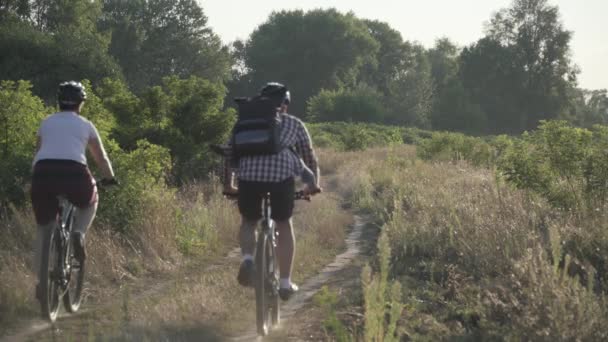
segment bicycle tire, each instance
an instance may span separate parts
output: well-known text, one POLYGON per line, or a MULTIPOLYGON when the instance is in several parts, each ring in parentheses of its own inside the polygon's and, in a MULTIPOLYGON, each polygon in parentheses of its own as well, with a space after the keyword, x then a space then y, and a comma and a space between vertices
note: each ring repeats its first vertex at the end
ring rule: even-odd
POLYGON ((61 262, 59 255, 60 242, 56 227, 44 232, 42 251, 41 255, 39 284, 40 288, 40 294, 39 299, 41 306, 42 315, 54 323, 58 315, 59 305, 60 288, 57 280, 59 269, 61 262))
POLYGON ((70 265, 70 269, 68 271, 68 286, 63 297, 63 303, 66 310, 71 313, 77 312, 80 306, 82 299, 82 292, 84 281, 84 277, 86 269, 84 260, 82 263, 77 260, 74 255, 74 247, 75 239, 70 238, 68 242, 68 247, 66 251, 70 265))
POLYGON ((268 292, 269 309, 271 310, 271 318, 272 326, 278 326, 280 322, 280 303, 278 289, 279 291, 279 272, 275 246, 271 243, 266 243, 266 249, 268 270, 268 277, 271 287, 268 292))
POLYGON ((268 334, 270 326, 270 320, 266 285, 267 263, 266 246, 268 243, 266 234, 262 233, 258 236, 255 259, 255 264, 256 268, 255 277, 256 311, 256 321, 257 331, 259 335, 264 336, 268 334))

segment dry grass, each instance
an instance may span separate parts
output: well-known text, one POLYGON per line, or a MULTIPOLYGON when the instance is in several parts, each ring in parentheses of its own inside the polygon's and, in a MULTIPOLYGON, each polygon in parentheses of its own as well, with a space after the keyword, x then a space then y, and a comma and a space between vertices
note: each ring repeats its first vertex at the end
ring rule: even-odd
MULTIPOLYGON (((184 185, 179 191, 150 192, 143 215, 131 226, 127 235, 114 232, 111 228, 94 224, 88 236, 88 269, 85 307, 119 300, 117 305, 103 310, 88 323, 84 321, 67 329, 59 338, 85 338, 120 331, 119 338, 138 337, 153 338, 161 331, 169 336, 180 336, 172 331, 188 327, 202 327, 213 321, 215 330, 233 333, 242 329, 242 322, 253 322, 253 293, 237 286, 235 275, 238 268, 238 260, 224 260, 226 253, 238 245, 237 240, 239 217, 236 204, 221 197, 218 180, 205 183, 184 185), (151 294, 155 297, 143 301, 139 295, 143 290, 157 286, 160 281, 170 285, 158 287, 160 292, 151 294), (126 320, 128 328, 117 322, 126 320), (210 265, 216 265, 204 272, 210 265)), ((344 234, 352 221, 352 216, 342 208, 341 197, 334 193, 329 192, 314 198, 311 203, 298 202, 294 222, 297 238, 296 263, 294 267, 294 279, 300 282, 317 272, 344 248, 344 234)), ((28 262, 35 228, 31 211, 25 210, 14 214, 12 221, 4 223, 12 232, 0 244, 4 248, 0 250, 0 274, 6 281, 0 282, 0 326, 8 327, 20 320, 32 318, 38 314, 38 307, 33 297, 34 278, 28 262)), ((323 180, 330 181, 331 175, 323 180)), ((333 186, 325 184, 328 189, 333 186)))
POLYGON ((525 192, 516 190, 498 181, 492 171, 471 167, 464 163, 422 163, 405 157, 398 161, 390 157, 378 157, 378 151, 364 152, 359 158, 366 161, 362 175, 349 177, 348 181, 356 180, 351 194, 358 207, 373 213, 384 224, 383 228, 390 240, 392 252, 392 275, 404 285, 403 297, 407 307, 400 325, 400 333, 414 340, 459 338, 513 340, 602 340, 608 338, 608 304, 595 286, 595 274, 604 270, 594 269, 587 260, 594 256, 584 253, 591 250, 589 246, 602 246, 607 237, 606 225, 590 220, 579 220, 569 213, 556 211, 539 198, 525 192))
MULTIPOLYGON (((177 192, 152 193, 144 211, 146 215, 137 220, 128 235, 116 233, 111 228, 93 224, 87 237, 88 266, 85 293, 88 305, 107 302, 121 285, 161 277, 167 272, 174 272, 180 267, 198 259, 212 259, 221 256, 234 246, 236 228, 238 224, 238 214, 233 207, 233 203, 223 198, 219 191, 218 185, 216 181, 206 184, 192 184, 177 192)), ((0 331, 20 320, 36 317, 39 309, 34 297, 35 278, 31 266, 31 253, 35 232, 35 223, 30 209, 15 212, 1 223, 3 238, 0 242, 0 290, 0 331)))

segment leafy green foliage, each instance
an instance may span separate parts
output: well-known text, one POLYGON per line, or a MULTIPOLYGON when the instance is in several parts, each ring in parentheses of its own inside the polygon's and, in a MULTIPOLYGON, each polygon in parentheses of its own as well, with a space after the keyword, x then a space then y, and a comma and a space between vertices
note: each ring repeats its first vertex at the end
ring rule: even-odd
POLYGON ((120 186, 103 191, 99 214, 99 220, 108 223, 114 230, 125 233, 130 233, 130 229, 140 220, 144 218, 147 206, 156 201, 171 200, 172 196, 166 185, 166 180, 171 170, 171 158, 167 148, 152 144, 144 140, 140 140, 133 151, 127 152, 121 151, 112 141, 108 145, 108 149, 111 156, 117 177, 122 182, 120 186))
POLYGON ((341 121, 352 122, 381 122, 386 115, 386 109, 383 103, 383 96, 373 88, 362 84, 352 89, 340 89, 331 91, 323 90, 308 101, 307 116, 314 121, 323 122, 341 121))
POLYGON ((95 84, 105 77, 122 77, 119 67, 107 53, 109 38, 97 31, 94 19, 101 13, 97 2, 79 1, 53 1, 45 12, 40 14, 39 22, 29 22, 12 17, 6 20, 0 21, 0 50, 4 51, 0 57, 0 73, 4 79, 17 80, 24 79, 32 82, 34 92, 49 102, 53 102, 58 83, 70 79, 89 79, 95 84))
POLYGON ((235 119, 234 109, 222 110, 226 89, 220 84, 193 76, 187 79, 172 77, 164 78, 162 86, 149 87, 139 98, 131 93, 122 81, 105 79, 96 91, 103 96, 103 105, 115 115, 117 123, 111 134, 123 149, 130 150, 134 149, 138 140, 143 139, 169 149, 174 165, 173 172, 174 180, 178 183, 190 179, 199 179, 206 176, 217 161, 215 157, 208 149, 208 144, 225 142, 235 119))
POLYGON ((400 341, 399 336, 396 335, 397 322, 400 318, 404 306, 401 302, 401 285, 398 281, 389 282, 391 251, 387 235, 383 232, 378 240, 378 250, 379 272, 374 278, 370 266, 365 266, 362 272, 362 282, 365 306, 365 341, 400 341))
POLYGON ((235 112, 231 109, 226 111, 222 110, 225 87, 219 83, 214 83, 194 76, 187 79, 179 79, 175 77, 168 77, 163 80, 163 85, 151 88, 142 96, 142 106, 141 110, 144 114, 144 121, 138 123, 141 136, 151 142, 168 147, 175 163, 174 173, 178 182, 189 179, 200 178, 207 174, 213 165, 210 151, 207 146, 212 143, 224 143, 235 120, 235 112))
POLYGON ((421 141, 417 148, 418 155, 424 159, 434 159, 448 161, 467 160, 476 165, 489 165, 493 160, 493 150, 490 144, 479 138, 467 136, 461 133, 439 132, 433 132, 430 138, 421 141))
POLYGON ((558 207, 581 210, 588 209, 602 208, 606 202, 608 191, 608 175, 606 171, 607 159, 606 150, 608 138, 608 131, 605 126, 596 126, 591 130, 572 127, 564 121, 543 121, 538 130, 522 136, 521 140, 515 142, 512 148, 507 149, 504 157, 500 159, 499 167, 508 180, 520 187, 531 189, 541 194, 558 207))
POLYGON ((332 123, 328 123, 312 124, 308 125, 315 146, 328 147, 338 150, 361 150, 372 147, 397 145, 403 143, 401 131, 398 127, 390 126, 384 126, 372 124, 357 124, 341 122, 336 122, 332 123))
POLYGON ((0 196, 0 208, 4 210, 9 203, 22 204, 25 199, 24 186, 31 172, 31 164, 33 153, 35 152, 36 134, 40 121, 44 116, 47 110, 41 100, 33 95, 31 91, 31 83, 24 81, 15 82, 3 80, 0 84, 0 196))
POLYGON ((280 81, 288 86, 292 91, 293 100, 291 106, 295 115, 303 115, 307 100, 322 89, 332 89, 337 87, 354 85, 359 71, 366 62, 372 60, 379 44, 372 38, 366 25, 351 13, 343 14, 334 9, 324 10, 319 9, 307 12, 299 10, 275 12, 251 34, 244 51, 246 65, 251 71, 251 85, 257 87, 269 81, 280 81))
POLYGON ((115 57, 120 64, 130 87, 138 94, 151 86, 160 85, 165 77, 174 75, 179 78, 196 76, 214 81, 226 80, 232 62, 227 50, 222 44, 220 39, 207 25, 207 19, 200 5, 195 0, 139 0, 133 1, 111 0, 103 0, 103 14, 99 21, 100 29, 112 31, 112 36, 109 48, 109 54, 115 57))
POLYGON ((496 13, 491 20, 487 30, 487 36, 472 46, 464 49, 462 56, 462 80, 465 87, 470 90, 474 103, 480 104, 488 119, 489 133, 505 132, 516 133, 535 128, 540 120, 555 118, 568 107, 567 97, 568 89, 574 86, 577 70, 569 59, 569 45, 572 34, 564 28, 559 18, 558 7, 549 5, 548 0, 515 0, 511 6, 496 13))
POLYGON ((321 307, 328 316, 323 322, 324 328, 335 336, 336 341, 341 342, 348 342, 353 340, 352 336, 350 336, 346 328, 337 315, 336 309, 338 302, 338 297, 336 292, 329 290, 328 286, 323 286, 319 292, 313 298, 315 305, 321 307))

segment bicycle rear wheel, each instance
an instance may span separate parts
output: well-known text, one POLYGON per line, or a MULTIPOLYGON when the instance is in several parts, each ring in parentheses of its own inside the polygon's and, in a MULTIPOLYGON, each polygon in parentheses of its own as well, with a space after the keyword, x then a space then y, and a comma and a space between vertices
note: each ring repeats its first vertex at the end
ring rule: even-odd
POLYGON ((266 276, 268 271, 266 247, 269 243, 266 234, 260 233, 258 237, 255 260, 256 271, 255 276, 256 312, 256 321, 257 331, 259 335, 264 336, 268 334, 271 323, 271 320, 269 306, 269 301, 267 297, 267 290, 266 276))
POLYGON ((74 255, 74 247, 75 239, 69 238, 68 247, 66 252, 68 256, 68 286, 66 292, 63 297, 64 306, 68 312, 73 313, 79 310, 81 302, 85 271, 85 264, 84 260, 81 262, 76 259, 74 255))
POLYGON ((280 303, 278 289, 279 291, 279 271, 275 247, 270 241, 266 245, 267 262, 268 268, 268 272, 267 276, 269 289, 267 289, 269 305, 269 309, 271 310, 271 321, 273 327, 279 325, 280 321, 280 303))
POLYGON ((41 305, 42 315, 47 318, 52 322, 56 320, 59 309, 59 298, 61 290, 59 284, 59 276, 61 272, 61 263, 59 250, 60 248, 60 239, 56 227, 44 232, 42 251, 41 256, 39 284, 40 288, 39 299, 41 305))

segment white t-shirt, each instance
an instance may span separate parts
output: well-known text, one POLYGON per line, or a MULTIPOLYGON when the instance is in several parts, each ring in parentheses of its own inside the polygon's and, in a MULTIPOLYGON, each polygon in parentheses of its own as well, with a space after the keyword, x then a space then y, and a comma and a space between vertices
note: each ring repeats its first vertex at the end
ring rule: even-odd
POLYGON ((40 160, 49 159, 72 160, 87 165, 86 150, 89 140, 94 139, 101 142, 98 132, 94 125, 87 119, 73 112, 58 112, 46 118, 42 123, 38 131, 38 135, 41 143, 40 148, 34 159, 34 164, 40 160))

